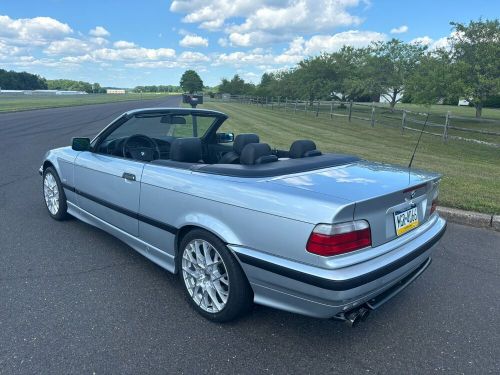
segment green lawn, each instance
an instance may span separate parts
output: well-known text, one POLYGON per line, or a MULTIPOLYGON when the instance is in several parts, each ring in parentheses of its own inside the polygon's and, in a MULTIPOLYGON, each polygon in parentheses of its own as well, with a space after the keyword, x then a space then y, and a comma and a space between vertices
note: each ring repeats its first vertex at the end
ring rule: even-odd
POLYGON ((36 94, 34 95, 10 95, 0 94, 0 112, 14 111, 47 108, 95 104, 99 104, 113 102, 133 100, 138 100, 157 99, 167 94, 161 94, 145 93, 141 94, 135 93, 129 93, 127 94, 99 94, 77 95, 63 95, 53 96, 36 94))
MULTIPOLYGON (((264 108, 259 106, 234 103, 208 102, 202 107, 226 112, 230 117, 224 125, 222 131, 231 131, 235 133, 252 132, 260 134, 262 142, 267 142, 273 147, 288 149, 292 141, 298 139, 313 139, 317 144, 319 149, 325 151, 355 154, 366 159, 407 166, 419 133, 407 131, 402 134, 398 126, 382 126, 377 124, 372 128, 369 122, 354 119, 350 124, 345 117, 335 117, 331 120, 327 113, 321 113, 317 118, 313 112, 306 113, 264 108)), ((414 167, 443 173, 440 195, 440 205, 493 214, 500 214, 500 149, 459 141, 450 141, 445 145, 440 138, 424 134, 414 161, 414 167)))

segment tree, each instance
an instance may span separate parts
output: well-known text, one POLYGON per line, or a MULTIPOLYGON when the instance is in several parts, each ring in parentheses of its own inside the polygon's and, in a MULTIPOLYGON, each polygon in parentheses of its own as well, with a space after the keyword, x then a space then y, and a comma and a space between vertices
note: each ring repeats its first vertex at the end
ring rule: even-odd
POLYGON ((197 72, 193 70, 188 70, 183 73, 183 74, 180 80, 180 85, 184 91, 189 93, 192 94, 198 91, 204 90, 203 89, 203 82, 197 72))
POLYGON ((237 73, 231 80, 227 80, 226 78, 222 78, 221 83, 218 88, 219 93, 228 93, 232 95, 255 95, 255 85, 250 83, 246 83, 237 73))
POLYGON ((476 112, 476 117, 481 117, 484 104, 489 98, 500 93, 500 24, 499 19, 480 21, 470 21, 468 25, 455 22, 451 23, 455 31, 454 37, 451 38, 452 54, 455 63, 454 66, 457 81, 461 87, 462 95, 475 106, 476 112))
POLYGON ((411 73, 418 64, 425 52, 426 46, 418 44, 408 44, 396 39, 385 42, 380 42, 374 43, 371 49, 371 53, 366 59, 367 63, 365 67, 366 80, 365 81, 365 93, 369 94, 380 93, 389 103, 392 111, 395 106, 401 99, 408 79, 411 73))
POLYGON ((47 89, 47 81, 43 77, 25 72, 5 71, 7 70, 0 69, 0 88, 6 90, 28 90, 47 89))
POLYGON ((343 46, 339 51, 331 54, 333 65, 335 72, 335 79, 333 86, 334 96, 338 99, 345 101, 346 100, 358 100, 370 90, 366 90, 365 83, 367 78, 365 72, 365 67, 370 50, 366 48, 356 48, 349 46, 343 46))
POLYGON ((428 104, 434 104, 441 101, 446 102, 453 102, 457 103, 460 89, 457 83, 455 69, 452 59, 451 53, 445 49, 440 49, 428 53, 422 57, 419 63, 412 72, 407 82, 405 89, 405 98, 411 98, 411 103, 428 104))

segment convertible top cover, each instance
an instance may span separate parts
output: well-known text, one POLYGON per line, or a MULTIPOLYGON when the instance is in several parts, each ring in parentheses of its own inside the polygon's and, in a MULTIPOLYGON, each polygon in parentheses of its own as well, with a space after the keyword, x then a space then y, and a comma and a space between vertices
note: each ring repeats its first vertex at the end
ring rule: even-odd
POLYGON ((348 164, 359 161, 360 157, 349 155, 328 153, 319 156, 297 159, 291 159, 281 160, 277 162, 254 165, 228 164, 191 164, 174 162, 169 160, 156 160, 151 163, 155 164, 176 167, 181 167, 182 165, 187 169, 199 172, 213 174, 236 177, 251 178, 256 178, 273 177, 304 172, 348 164))

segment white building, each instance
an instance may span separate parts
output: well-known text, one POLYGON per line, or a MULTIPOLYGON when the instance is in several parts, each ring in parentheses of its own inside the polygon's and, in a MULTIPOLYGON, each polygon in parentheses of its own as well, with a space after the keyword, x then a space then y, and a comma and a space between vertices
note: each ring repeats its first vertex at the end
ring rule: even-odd
POLYGON ((123 89, 106 89, 106 93, 109 94, 126 94, 126 91, 123 89))

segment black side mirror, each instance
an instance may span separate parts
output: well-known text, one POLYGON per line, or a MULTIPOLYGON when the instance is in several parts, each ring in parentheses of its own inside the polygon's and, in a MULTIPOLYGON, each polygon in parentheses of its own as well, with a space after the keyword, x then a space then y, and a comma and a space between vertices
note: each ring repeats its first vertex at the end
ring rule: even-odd
POLYGON ((90 151, 91 149, 90 139, 89 138, 75 137, 73 138, 72 139, 72 149, 76 151, 90 151))
POLYGON ((234 141, 234 133, 217 133, 216 136, 217 143, 230 143, 234 141))

